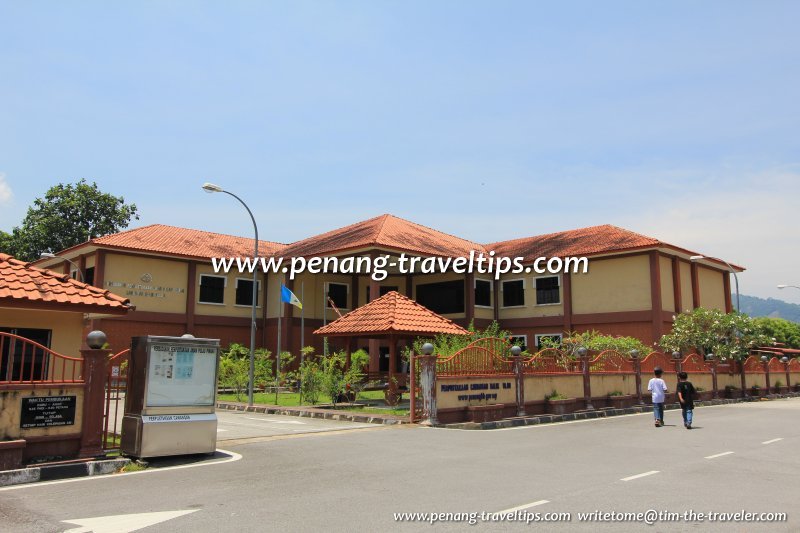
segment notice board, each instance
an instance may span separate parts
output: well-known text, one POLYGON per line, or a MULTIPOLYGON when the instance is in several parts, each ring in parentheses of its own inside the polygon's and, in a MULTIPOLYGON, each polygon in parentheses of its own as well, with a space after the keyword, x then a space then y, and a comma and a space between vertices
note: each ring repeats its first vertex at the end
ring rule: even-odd
POLYGON ((149 345, 147 390, 144 404, 148 407, 187 406, 213 406, 215 397, 218 348, 210 346, 165 343, 155 342, 149 345))

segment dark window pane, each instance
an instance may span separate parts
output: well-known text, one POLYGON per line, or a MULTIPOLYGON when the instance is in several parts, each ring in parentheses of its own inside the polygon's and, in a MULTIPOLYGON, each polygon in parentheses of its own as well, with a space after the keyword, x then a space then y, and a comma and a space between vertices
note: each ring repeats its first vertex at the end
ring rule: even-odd
POLYGON ((516 281, 503 282, 502 298, 504 307, 520 306, 524 306, 524 280, 514 280, 516 281))
POLYGON ((454 281, 417 285, 416 290, 416 299, 418 303, 438 314, 463 313, 465 309, 464 294, 464 280, 458 280, 454 281))
MULTIPOLYGON (((236 305, 251 306, 252 304, 252 292, 253 284, 252 280, 237 279, 236 294, 236 305)), ((259 302, 260 290, 260 282, 258 285, 256 296, 256 306, 259 302)))
POLYGON ((545 278, 536 278, 536 300, 537 304, 546 304, 559 303, 560 301, 558 277, 549 277, 545 278))
POLYGON ((85 283, 91 285, 95 284, 94 283, 94 279, 95 269, 94 267, 90 267, 85 270, 85 283))
MULTIPOLYGON (((337 308, 349 308, 348 303, 348 286, 344 284, 332 283, 328 283, 328 296, 337 308)), ((330 302, 327 302, 328 307, 330 307, 330 302)))
POLYGON ((487 307, 491 305, 491 282, 483 280, 475 280, 475 305, 480 306, 487 306, 487 307))
POLYGON ((225 278, 208 276, 201 276, 199 301, 203 303, 224 303, 225 278))

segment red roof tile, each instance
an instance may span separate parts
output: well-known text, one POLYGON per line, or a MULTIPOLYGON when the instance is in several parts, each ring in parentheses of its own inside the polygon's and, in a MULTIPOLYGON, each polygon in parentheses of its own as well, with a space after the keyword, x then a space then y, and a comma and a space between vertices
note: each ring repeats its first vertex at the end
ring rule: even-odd
MULTIPOLYGON (((102 246, 148 252, 153 252, 208 259, 215 257, 252 257, 254 245, 253 239, 165 225, 155 224, 93 239, 88 243, 102 246)), ((259 255, 266 256, 273 255, 281 251, 283 244, 267 241, 259 240, 259 255)))
POLYGON ((395 334, 402 335, 432 335, 440 333, 467 335, 467 331, 450 320, 439 315, 395 291, 391 291, 379 298, 346 314, 342 317, 316 330, 314 334, 332 336, 361 336, 365 337, 395 334))
POLYGON ((471 250, 483 251, 482 245, 435 230, 389 214, 385 214, 374 218, 337 229, 299 241, 288 246, 280 252, 287 257, 301 257, 321 256, 366 247, 379 247, 414 252, 427 255, 450 257, 468 256, 471 250))
POLYGON ((125 314, 130 309, 129 300, 109 292, 72 279, 67 275, 34 267, 5 254, 0 253, 0 306, 19 307, 35 307, 47 309, 48 307, 71 308, 78 312, 99 312, 113 314, 125 314))

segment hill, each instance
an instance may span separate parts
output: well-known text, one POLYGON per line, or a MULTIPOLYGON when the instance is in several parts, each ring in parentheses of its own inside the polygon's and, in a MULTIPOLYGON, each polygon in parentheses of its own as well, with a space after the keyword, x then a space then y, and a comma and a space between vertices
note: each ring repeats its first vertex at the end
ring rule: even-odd
MULTIPOLYGON (((757 297, 744 295, 740 295, 741 311, 753 317, 762 317, 781 318, 800 323, 800 305, 788 303, 778 299, 770 298, 765 299, 757 297)), ((733 301, 735 303, 735 295, 732 295, 733 301)))

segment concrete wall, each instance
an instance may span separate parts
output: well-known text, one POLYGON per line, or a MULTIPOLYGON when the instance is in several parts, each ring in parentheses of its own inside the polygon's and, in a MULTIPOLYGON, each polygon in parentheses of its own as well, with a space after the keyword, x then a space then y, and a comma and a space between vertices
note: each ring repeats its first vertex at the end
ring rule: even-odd
POLYGON ((670 312, 674 312, 675 308, 675 299, 672 272, 672 260, 668 257, 663 257, 659 256, 660 280, 662 303, 662 310, 670 312))
POLYGON ((436 378, 436 397, 438 409, 445 409, 478 405, 497 404, 516 404, 516 383, 513 375, 484 378, 479 377, 469 378, 456 377, 436 378), (478 396, 484 394, 491 394, 493 398, 485 399, 460 399, 460 397, 478 396), (468 390, 457 390, 443 391, 443 387, 454 386, 466 386, 468 390), (481 388, 487 385, 491 388, 481 388), (492 385, 498 387, 493 389, 492 385))
POLYGON ((606 396, 614 392, 621 392, 625 395, 636 395, 636 387, 635 374, 591 374, 590 379, 591 393, 593 397, 606 396))
POLYGON ((38 387, 22 388, 14 390, 0 390, 0 440, 9 439, 44 437, 49 437, 61 435, 72 435, 81 432, 82 426, 84 386, 80 385, 67 385, 51 387, 38 387), (40 428, 20 428, 22 398, 41 396, 76 396, 76 405, 75 420, 74 425, 40 428))
POLYGON ((188 262, 184 261, 160 259, 155 257, 118 254, 110 252, 106 254, 102 288, 129 299, 136 307, 137 311, 154 311, 172 313, 184 313, 186 309, 188 262), (146 282, 143 278, 151 280, 146 282))
POLYGON ((572 275, 572 298, 573 314, 579 314, 651 310, 650 266, 648 254, 617 258, 590 260, 588 274, 572 275))
POLYGON ((544 400, 546 396, 555 391, 569 398, 583 398, 583 378, 581 374, 567 375, 526 375, 524 383, 525 401, 538 400, 544 400))
POLYGON ((721 272, 698 266, 699 296, 700 296, 699 303, 701 307, 708 308, 715 308, 725 312, 725 296, 723 276, 721 272))

